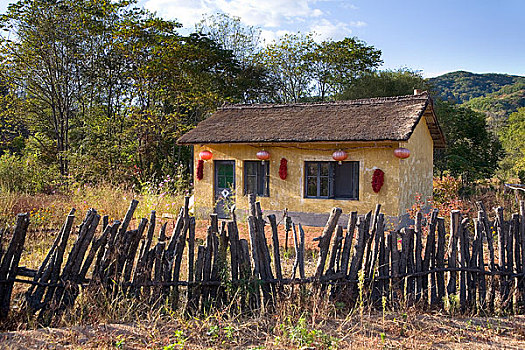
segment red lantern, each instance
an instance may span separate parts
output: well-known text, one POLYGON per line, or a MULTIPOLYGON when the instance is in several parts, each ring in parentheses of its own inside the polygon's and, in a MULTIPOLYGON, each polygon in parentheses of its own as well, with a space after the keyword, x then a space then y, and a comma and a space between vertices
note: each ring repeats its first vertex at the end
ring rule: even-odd
POLYGON ((211 160, 213 155, 212 152, 208 151, 209 150, 204 150, 199 153, 199 158, 204 161, 211 160))
POLYGON ((335 151, 332 155, 333 159, 339 162, 339 164, 342 164, 342 161, 346 160, 348 158, 348 154, 345 151, 341 150, 337 150, 339 151, 335 151))
POLYGON ((263 161, 263 162, 269 159, 270 157, 270 153, 266 151, 264 149, 260 151, 258 151, 256 155, 258 159, 263 161))
POLYGON ((397 148, 394 150, 394 154, 397 158, 404 159, 408 158, 410 155, 410 150, 406 148, 397 148))

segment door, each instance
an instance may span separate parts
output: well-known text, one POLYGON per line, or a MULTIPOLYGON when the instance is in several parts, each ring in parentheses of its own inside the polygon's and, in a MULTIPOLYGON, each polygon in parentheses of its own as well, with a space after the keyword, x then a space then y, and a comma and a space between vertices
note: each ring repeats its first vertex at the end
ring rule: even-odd
POLYGON ((233 204, 235 204, 235 161, 214 161, 215 169, 215 195, 216 211, 219 218, 225 219, 230 217, 230 210, 233 204))

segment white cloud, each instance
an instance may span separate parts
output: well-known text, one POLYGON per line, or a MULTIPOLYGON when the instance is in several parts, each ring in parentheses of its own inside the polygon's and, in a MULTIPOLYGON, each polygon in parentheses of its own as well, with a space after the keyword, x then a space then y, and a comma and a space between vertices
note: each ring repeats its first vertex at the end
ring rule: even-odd
POLYGON ((240 17, 244 24, 262 28, 262 39, 269 43, 281 35, 300 30, 304 32, 313 31, 317 33, 316 40, 324 40, 329 38, 340 39, 352 33, 352 27, 358 28, 367 25, 362 21, 355 21, 343 22, 332 19, 331 13, 342 9, 355 9, 355 6, 344 1, 332 0, 142 0, 142 4, 148 9, 167 19, 174 19, 182 23, 184 27, 190 29, 206 15, 221 12, 240 17))
POLYGON ((224 12, 241 18, 243 22, 249 25, 265 27, 279 27, 290 22, 305 20, 322 16, 324 14, 321 9, 313 7, 315 1, 311 0, 263 0, 265 1, 242 0, 144 0, 144 6, 150 10, 155 11, 161 16, 172 19, 177 19, 186 27, 191 27, 202 18, 205 13, 209 14, 219 12, 224 12))
POLYGON ((363 27, 367 25, 367 23, 363 21, 350 21, 349 24, 350 26, 355 27, 363 27))
POLYGON ((199 22, 201 20, 204 13, 212 13, 217 12, 213 7, 209 7, 204 0, 191 0, 187 1, 181 0, 146 0, 143 5, 151 11, 155 12, 160 16, 167 19, 174 19, 182 23, 185 28, 193 27, 195 23, 199 22))
POLYGON ((335 21, 330 21, 326 19, 321 19, 310 26, 310 31, 315 32, 316 34, 315 39, 319 41, 330 39, 338 40, 344 38, 352 33, 351 25, 343 22, 335 21))

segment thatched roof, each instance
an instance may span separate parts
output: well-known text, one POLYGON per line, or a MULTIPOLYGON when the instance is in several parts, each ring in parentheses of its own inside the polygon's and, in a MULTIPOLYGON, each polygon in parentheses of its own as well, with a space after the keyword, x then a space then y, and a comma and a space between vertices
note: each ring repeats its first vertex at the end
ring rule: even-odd
POLYGON ((434 141, 434 148, 444 148, 445 140, 433 110, 432 101, 427 92, 415 95, 331 102, 286 104, 234 105, 223 107, 180 138, 178 142, 182 144, 247 143, 288 142, 335 142, 358 141, 405 141, 409 139, 420 119, 424 116, 434 141))

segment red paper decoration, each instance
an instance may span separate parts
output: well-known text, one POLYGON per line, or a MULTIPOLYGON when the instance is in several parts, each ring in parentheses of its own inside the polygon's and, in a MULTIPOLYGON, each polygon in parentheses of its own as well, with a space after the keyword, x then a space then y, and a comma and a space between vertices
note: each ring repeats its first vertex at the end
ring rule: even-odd
POLYGON ((266 151, 264 149, 260 151, 258 151, 256 155, 258 159, 264 161, 269 159, 270 157, 270 153, 266 151))
POLYGON ((380 169, 376 169, 373 174, 372 181, 372 186, 373 190, 375 193, 379 193, 384 183, 384 172, 380 169))
POLYGON ((198 162, 197 166, 196 173, 197 180, 202 180, 203 178, 203 172, 204 160, 200 159, 198 162))
POLYGON ((335 151, 332 155, 333 159, 339 162, 339 164, 342 164, 340 163, 348 158, 348 153, 342 150, 337 150, 339 151, 335 151))
POLYGON ((206 161, 212 159, 213 153, 207 150, 204 150, 199 153, 199 156, 200 160, 204 160, 206 161))
POLYGON ((285 180, 287 177, 287 160, 286 158, 282 158, 280 162, 279 173, 280 178, 283 180, 285 180))
POLYGON ((397 148, 394 150, 394 154, 397 158, 404 159, 408 158, 410 155, 410 150, 406 148, 397 148))

